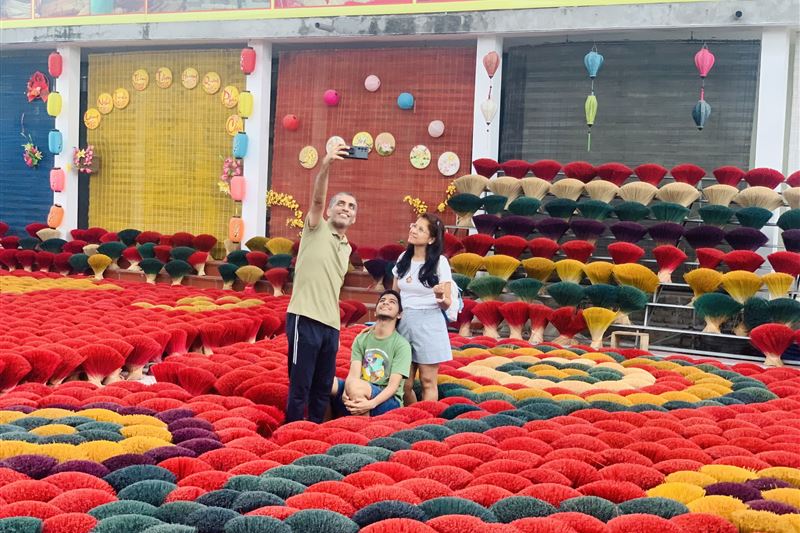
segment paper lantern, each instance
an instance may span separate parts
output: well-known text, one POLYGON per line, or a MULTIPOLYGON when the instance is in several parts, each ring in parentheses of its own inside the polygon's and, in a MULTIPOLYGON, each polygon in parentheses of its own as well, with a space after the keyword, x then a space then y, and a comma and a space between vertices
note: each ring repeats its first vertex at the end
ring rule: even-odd
POLYGON ((499 66, 500 62, 500 58, 499 54, 495 51, 491 51, 484 56, 483 60, 483 64, 488 75, 490 79, 493 78, 499 66))
POLYGON ((240 132, 234 136, 233 141, 233 154, 234 158, 238 159, 242 159, 247 155, 248 147, 248 137, 246 133, 240 132))
POLYGON ((340 101, 340 95, 336 90, 330 89, 325 91, 323 95, 323 99, 326 105, 331 106, 337 106, 340 101))
POLYGON ((430 136, 436 138, 441 137, 444 133, 445 127, 444 123, 440 120, 434 120, 429 124, 428 128, 428 132, 430 136))
POLYGON ((594 124, 597 112, 598 106, 598 102, 596 97, 592 92, 587 98, 585 102, 585 113, 586 123, 589 129, 588 132, 587 151, 590 151, 591 147, 591 128, 594 124))
POLYGON ((590 93, 585 102, 585 108, 586 122, 588 127, 587 138, 587 151, 591 151, 591 128, 594 123, 597 111, 597 100, 594 89, 594 82, 597 75, 604 62, 604 58, 597 50, 596 46, 593 46, 591 50, 584 57, 584 65, 591 81, 590 93))
POLYGON ((48 226, 52 229, 56 229, 62 224, 64 216, 64 208, 57 204, 54 204, 50 209, 47 219, 48 226))
POLYGON ((397 99, 397 104, 400 109, 405 110, 411 110, 414 106, 414 98, 412 94, 405 92, 399 95, 397 99))
POLYGON ((57 117, 61 113, 62 107, 63 102, 60 93, 55 91, 50 93, 47 102, 47 114, 53 117, 57 117))
POLYGON ((50 170, 50 187, 53 192, 62 192, 65 184, 65 173, 63 169, 59 167, 57 167, 50 170))
POLYGON ((240 57, 240 67, 243 73, 250 74, 254 71, 256 62, 256 54, 253 48, 249 47, 246 47, 242 49, 240 57))
POLYGON ((238 201, 243 201, 245 195, 246 189, 246 185, 244 176, 238 175, 232 177, 230 184, 230 194, 233 200, 238 201))
POLYGON ((243 91, 239 94, 238 107, 238 113, 241 117, 246 118, 250 117, 252 114, 254 105, 254 101, 252 93, 248 91, 243 91))
POLYGON ((705 78, 708 74, 715 63, 715 56, 709 50, 705 43, 702 48, 695 54, 694 58, 695 64, 701 78, 705 78))
POLYGON ((692 114, 693 119, 699 131, 704 129, 705 124, 711 113, 711 106, 705 100, 701 99, 696 104, 693 109, 692 114))
POLYGON ((375 75, 368 75, 364 82, 365 89, 371 92, 376 92, 380 88, 381 82, 380 78, 375 75))
POLYGON ((489 99, 483 102, 482 102, 480 106, 481 112, 486 122, 487 126, 491 123, 497 112, 498 106, 493 100, 489 99))
POLYGON ((62 74, 63 70, 63 59, 59 52, 55 51, 48 56, 48 69, 49 73, 52 77, 57 78, 62 74))
POLYGON ((296 131, 299 127, 300 123, 299 119, 296 115, 292 114, 288 114, 283 117, 282 122, 284 128, 289 131, 296 131))
POLYGON ((244 229, 244 224, 242 219, 238 216, 232 216, 229 221, 228 234, 229 240, 233 243, 240 243, 243 235, 244 229))
POLYGON ((56 129, 49 131, 48 138, 48 148, 51 153, 57 155, 61 153, 63 148, 63 137, 60 131, 56 129))
POLYGON ((590 79, 595 79, 598 73, 604 62, 604 58, 601 54, 600 55, 594 47, 590 52, 585 55, 584 60, 584 64, 590 79))

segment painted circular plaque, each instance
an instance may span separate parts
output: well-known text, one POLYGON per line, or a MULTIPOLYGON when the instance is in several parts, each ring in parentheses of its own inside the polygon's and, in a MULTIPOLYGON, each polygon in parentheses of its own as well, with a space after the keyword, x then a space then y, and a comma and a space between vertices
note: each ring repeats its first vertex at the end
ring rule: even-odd
POLYGON ((431 154, 429 149, 423 145, 416 145, 411 150, 409 158, 412 166, 417 169, 424 169, 428 167, 431 161, 431 154))
POLYGON ((391 133, 383 132, 378 135, 375 139, 374 147, 379 156, 388 156, 394 153, 396 146, 396 142, 394 137, 391 133))
POLYGON ((230 116, 229 116, 226 122, 225 129, 229 135, 234 136, 238 133, 242 132, 244 129, 243 119, 239 115, 235 114, 230 116))
POLYGON ((453 152, 443 152, 438 159, 438 168, 440 173, 444 176, 449 177, 455 175, 458 171, 460 167, 460 161, 457 155, 453 152))
POLYGON ((112 95, 108 93, 102 93, 98 95, 96 105, 99 112, 105 115, 111 112, 114 108, 114 104, 112 95))
POLYGON ((138 91, 142 91, 146 89, 149 83, 149 76, 148 72, 144 69, 139 69, 133 72, 132 79, 132 86, 138 91))
POLYGON ((115 108, 119 109, 123 109, 127 107, 129 103, 130 99, 129 92, 125 89, 120 87, 114 90, 112 97, 113 97, 113 103, 115 108))
POLYGON ((345 141, 342 137, 338 136, 331 136, 326 143, 326 153, 332 151, 335 146, 340 145, 346 145, 345 141))
POLYGON ((317 165, 318 159, 318 153, 316 149, 312 146, 307 146, 300 150, 299 157, 299 161, 302 167, 308 169, 312 169, 317 165))
POLYGON ((84 114, 83 120, 85 125, 88 129, 93 130, 99 127, 102 117, 101 113, 95 108, 89 108, 84 114))
POLYGON ((223 88, 221 94, 221 98, 223 105, 227 108, 232 108, 237 106, 239 99, 239 90, 235 86, 230 85, 223 88))
POLYGON ((358 146, 367 147, 371 153, 374 143, 373 138, 370 133, 361 131, 355 134, 352 141, 352 146, 358 146))
POLYGON ((165 67, 160 67, 156 72, 155 77, 157 86, 163 89, 169 88, 172 84, 173 80, 173 76, 172 72, 169 68, 165 67))
POLYGON ((202 81, 203 90, 208 94, 215 94, 219 91, 221 84, 221 80, 219 75, 215 72, 212 71, 205 74, 202 81))
POLYGON ((187 67, 189 68, 184 69, 181 75, 181 82, 184 88, 189 89, 194 89, 197 85, 199 81, 199 74, 197 70, 191 67, 187 67))

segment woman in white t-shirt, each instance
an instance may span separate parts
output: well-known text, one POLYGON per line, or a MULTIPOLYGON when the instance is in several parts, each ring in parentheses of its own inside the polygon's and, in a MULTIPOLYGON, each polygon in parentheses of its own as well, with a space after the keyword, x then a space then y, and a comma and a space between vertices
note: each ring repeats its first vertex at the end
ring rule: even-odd
POLYGON ((452 276, 450 266, 446 258, 442 255, 444 239, 444 225, 436 215, 423 214, 410 226, 407 249, 399 258, 394 270, 394 289, 400 293, 404 311, 402 320, 398 324, 398 332, 408 340, 412 348, 412 364, 410 378, 405 381, 404 404, 409 405, 417 401, 413 388, 414 378, 418 371, 422 389, 422 400, 438 401, 437 377, 439 364, 452 359, 451 349, 444 312, 451 305, 451 290, 452 276))

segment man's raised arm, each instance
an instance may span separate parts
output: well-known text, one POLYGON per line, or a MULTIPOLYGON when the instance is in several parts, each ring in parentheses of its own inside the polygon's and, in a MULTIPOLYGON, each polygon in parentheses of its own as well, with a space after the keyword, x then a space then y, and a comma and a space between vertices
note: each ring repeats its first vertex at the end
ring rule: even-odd
POLYGON ((307 222, 311 228, 316 228, 319 224, 323 215, 327 194, 329 173, 332 162, 338 160, 342 160, 347 153, 348 146, 342 145, 337 145, 324 157, 319 171, 315 179, 312 191, 311 206, 308 213, 307 222))

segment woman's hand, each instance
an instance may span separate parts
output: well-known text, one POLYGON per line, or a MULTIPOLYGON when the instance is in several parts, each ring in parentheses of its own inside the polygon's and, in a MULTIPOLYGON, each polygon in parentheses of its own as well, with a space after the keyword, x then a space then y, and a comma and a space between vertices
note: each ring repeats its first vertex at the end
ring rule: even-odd
POLYGON ((449 282, 437 284, 433 288, 434 294, 436 301, 440 308, 445 309, 449 308, 451 304, 451 297, 449 287, 449 282))

